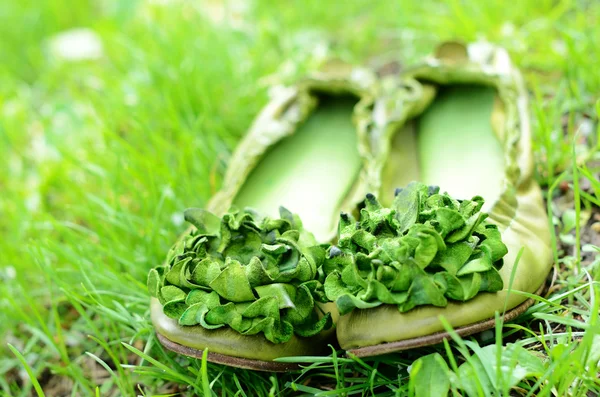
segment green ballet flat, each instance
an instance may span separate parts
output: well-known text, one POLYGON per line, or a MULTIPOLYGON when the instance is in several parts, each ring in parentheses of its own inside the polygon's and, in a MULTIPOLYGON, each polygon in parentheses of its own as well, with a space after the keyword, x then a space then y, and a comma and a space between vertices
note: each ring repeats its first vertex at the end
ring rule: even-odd
MULTIPOLYGON (((431 275, 431 289, 446 291, 445 296, 435 298, 419 296, 426 305, 407 304, 404 296, 390 287, 375 294, 375 289, 358 293, 351 288, 356 279, 347 275, 345 285, 338 276, 330 282, 328 296, 338 298, 344 306, 337 324, 337 338, 341 347, 357 356, 373 356, 438 343, 449 336, 439 318, 443 318, 462 336, 493 328, 495 312, 501 313, 507 322, 525 311, 534 301, 520 292, 540 294, 552 266, 548 221, 540 189, 534 178, 530 128, 527 112, 527 94, 520 74, 505 51, 487 44, 470 44, 446 43, 422 64, 384 82, 388 92, 373 111, 396 128, 385 128, 386 133, 376 137, 371 135, 374 158, 371 174, 379 173, 377 194, 382 206, 403 214, 413 204, 418 217, 430 217, 428 196, 437 207, 442 202, 461 212, 461 202, 485 201, 480 210, 490 214, 485 222, 498 230, 508 253, 493 266, 501 278, 501 288, 491 288, 488 281, 479 281, 475 290, 467 286, 466 265, 458 271, 438 257, 424 267, 446 269, 444 277, 431 275), (410 181, 420 181, 427 185, 435 185, 455 199, 441 197, 436 191, 423 191, 406 202, 394 197, 394 188, 406 186, 410 181), (388 304, 373 302, 375 295, 388 304), (513 272, 515 281, 509 283, 513 272), (348 291, 356 294, 348 298, 348 291)), ((371 267, 371 279, 384 280, 389 269, 380 261, 371 267)), ((376 206, 360 219, 379 216, 380 210, 376 206)), ((413 286, 415 303, 419 301, 417 291, 425 291, 420 280, 419 288, 413 286)), ((481 229, 467 243, 481 240, 481 229)), ((473 245, 479 254, 494 252, 473 245)), ((359 233, 353 229, 341 229, 341 233, 359 233)), ((406 194, 416 194, 414 183, 406 194)), ((497 251, 490 256, 497 261, 497 251)), ((362 241, 362 235, 352 241, 362 241)))

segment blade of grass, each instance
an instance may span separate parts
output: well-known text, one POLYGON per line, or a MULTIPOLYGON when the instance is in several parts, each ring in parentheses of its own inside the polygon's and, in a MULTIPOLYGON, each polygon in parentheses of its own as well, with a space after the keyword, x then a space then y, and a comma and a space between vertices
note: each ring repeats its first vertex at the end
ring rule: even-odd
POLYGON ((20 362, 23 366, 28 375, 31 382, 38 396, 39 397, 46 397, 32 369, 28 364, 26 360, 22 354, 12 345, 8 342, 7 346, 20 362))
POLYGON ((158 361, 152 357, 136 348, 135 347, 121 341, 121 343, 124 347, 137 355, 142 358, 173 378, 179 381, 179 382, 187 384, 191 386, 198 392, 203 392, 203 390, 197 388, 194 379, 174 370, 158 361))
POLYGON ((208 369, 207 371, 208 363, 207 359, 208 355, 208 349, 204 349, 202 354, 201 367, 202 384, 203 390, 203 395, 206 396, 212 396, 213 392, 211 388, 210 383, 208 376, 208 369))

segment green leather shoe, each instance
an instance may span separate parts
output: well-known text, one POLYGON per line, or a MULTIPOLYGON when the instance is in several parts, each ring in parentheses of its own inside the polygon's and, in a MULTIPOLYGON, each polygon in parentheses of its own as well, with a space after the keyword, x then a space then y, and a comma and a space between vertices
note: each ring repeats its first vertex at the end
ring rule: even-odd
POLYGON ((462 336, 495 327, 494 312, 503 313, 505 320, 510 320, 526 310, 534 301, 514 291, 540 293, 552 265, 548 222, 539 186, 534 179, 526 93, 520 73, 512 64, 505 51, 485 44, 472 44, 467 47, 456 43, 446 43, 421 65, 389 79, 385 84, 393 87, 385 100, 380 101, 379 118, 395 122, 397 127, 374 143, 377 161, 372 164, 382 175, 378 198, 386 206, 394 201, 393 190, 414 180, 437 186, 455 198, 466 199, 479 195, 485 199, 483 210, 489 213, 489 220, 497 226, 508 249, 500 274, 505 288, 496 292, 482 292, 470 300, 463 302, 449 300, 445 307, 421 306, 405 312, 400 311, 398 305, 382 305, 373 308, 355 309, 339 318, 337 325, 337 337, 341 347, 358 356, 371 356, 438 343, 448 337, 439 318, 443 316, 462 336), (511 292, 507 291, 513 266, 517 266, 511 292))
POLYGON ((207 347, 209 361, 258 370, 283 371, 294 366, 272 361, 278 357, 322 354, 335 334, 330 321, 335 318, 335 306, 323 304, 321 260, 316 244, 329 242, 336 232, 339 210, 352 211, 367 192, 376 188, 372 184, 369 147, 366 136, 378 87, 377 79, 368 71, 337 64, 292 87, 279 88, 269 103, 257 117, 232 156, 221 190, 209 202, 205 210, 186 211, 186 219, 194 225, 173 248, 165 265, 151 270, 147 285, 152 296, 151 315, 160 341, 167 348, 189 356, 200 357, 207 347), (233 207, 254 209, 228 212, 233 207), (287 208, 280 214, 280 206, 287 208))

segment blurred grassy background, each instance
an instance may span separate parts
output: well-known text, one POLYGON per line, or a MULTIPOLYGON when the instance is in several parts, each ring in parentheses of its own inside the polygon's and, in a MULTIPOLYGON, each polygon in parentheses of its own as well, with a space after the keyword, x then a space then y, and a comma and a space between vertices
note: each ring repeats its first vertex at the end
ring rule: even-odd
MULTIPOLYGON (((183 229, 181 209, 202 205, 218 187, 232 149, 266 99, 269 84, 292 81, 330 56, 375 67, 391 59, 411 65, 443 39, 486 40, 505 46, 525 72, 531 93, 538 179, 544 186, 554 182, 557 174, 571 167, 571 145, 574 141, 580 163, 597 158, 598 135, 596 101, 600 86, 597 46, 600 41, 600 3, 594 0, 382 1, 209 1, 7 0, 0 2, 0 344, 0 390, 7 395, 27 395, 33 388, 16 357, 5 347, 8 342, 20 350, 45 389, 88 396, 98 387, 102 395, 161 391, 174 379, 142 377, 117 363, 140 363, 119 342, 128 342, 151 353, 151 327, 149 323, 145 279, 148 269, 163 260, 166 250, 183 229), (85 351, 110 363, 108 370, 85 351)), ((264 377, 255 386, 267 390, 285 382, 264 377)))

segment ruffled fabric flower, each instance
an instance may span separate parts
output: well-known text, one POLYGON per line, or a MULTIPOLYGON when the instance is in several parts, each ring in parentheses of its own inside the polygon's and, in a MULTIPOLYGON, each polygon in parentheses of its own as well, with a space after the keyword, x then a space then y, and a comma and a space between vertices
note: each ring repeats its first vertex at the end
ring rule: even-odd
POLYGON ((273 343, 287 342, 295 334, 307 338, 333 326, 330 314, 318 315, 317 302, 326 302, 322 281, 324 277, 320 269, 324 250, 317 246, 313 236, 303 229, 299 218, 281 207, 279 219, 264 218, 249 209, 242 210, 232 209, 221 218, 201 209, 188 209, 183 216, 197 228, 179 241, 169 252, 166 265, 151 269, 148 278, 148 288, 151 295, 159 299, 166 315, 177 320, 183 326, 201 326, 207 329, 229 327, 244 335, 262 334, 273 343))
POLYGON ((503 282, 498 272, 503 263, 502 257, 507 253, 507 247, 502 243, 500 233, 496 226, 486 221, 487 214, 480 212, 484 200, 478 196, 468 200, 457 200, 446 194, 439 194, 439 188, 413 182, 404 189, 397 189, 392 208, 384 208, 373 195, 368 194, 358 222, 347 214, 341 214, 338 245, 328 248, 324 269, 326 274, 325 291, 328 298, 336 303, 341 314, 346 314, 355 308, 364 309, 386 304, 396 304, 401 313, 422 305, 446 306, 449 299, 465 302, 483 291, 494 292, 503 289, 503 282))

